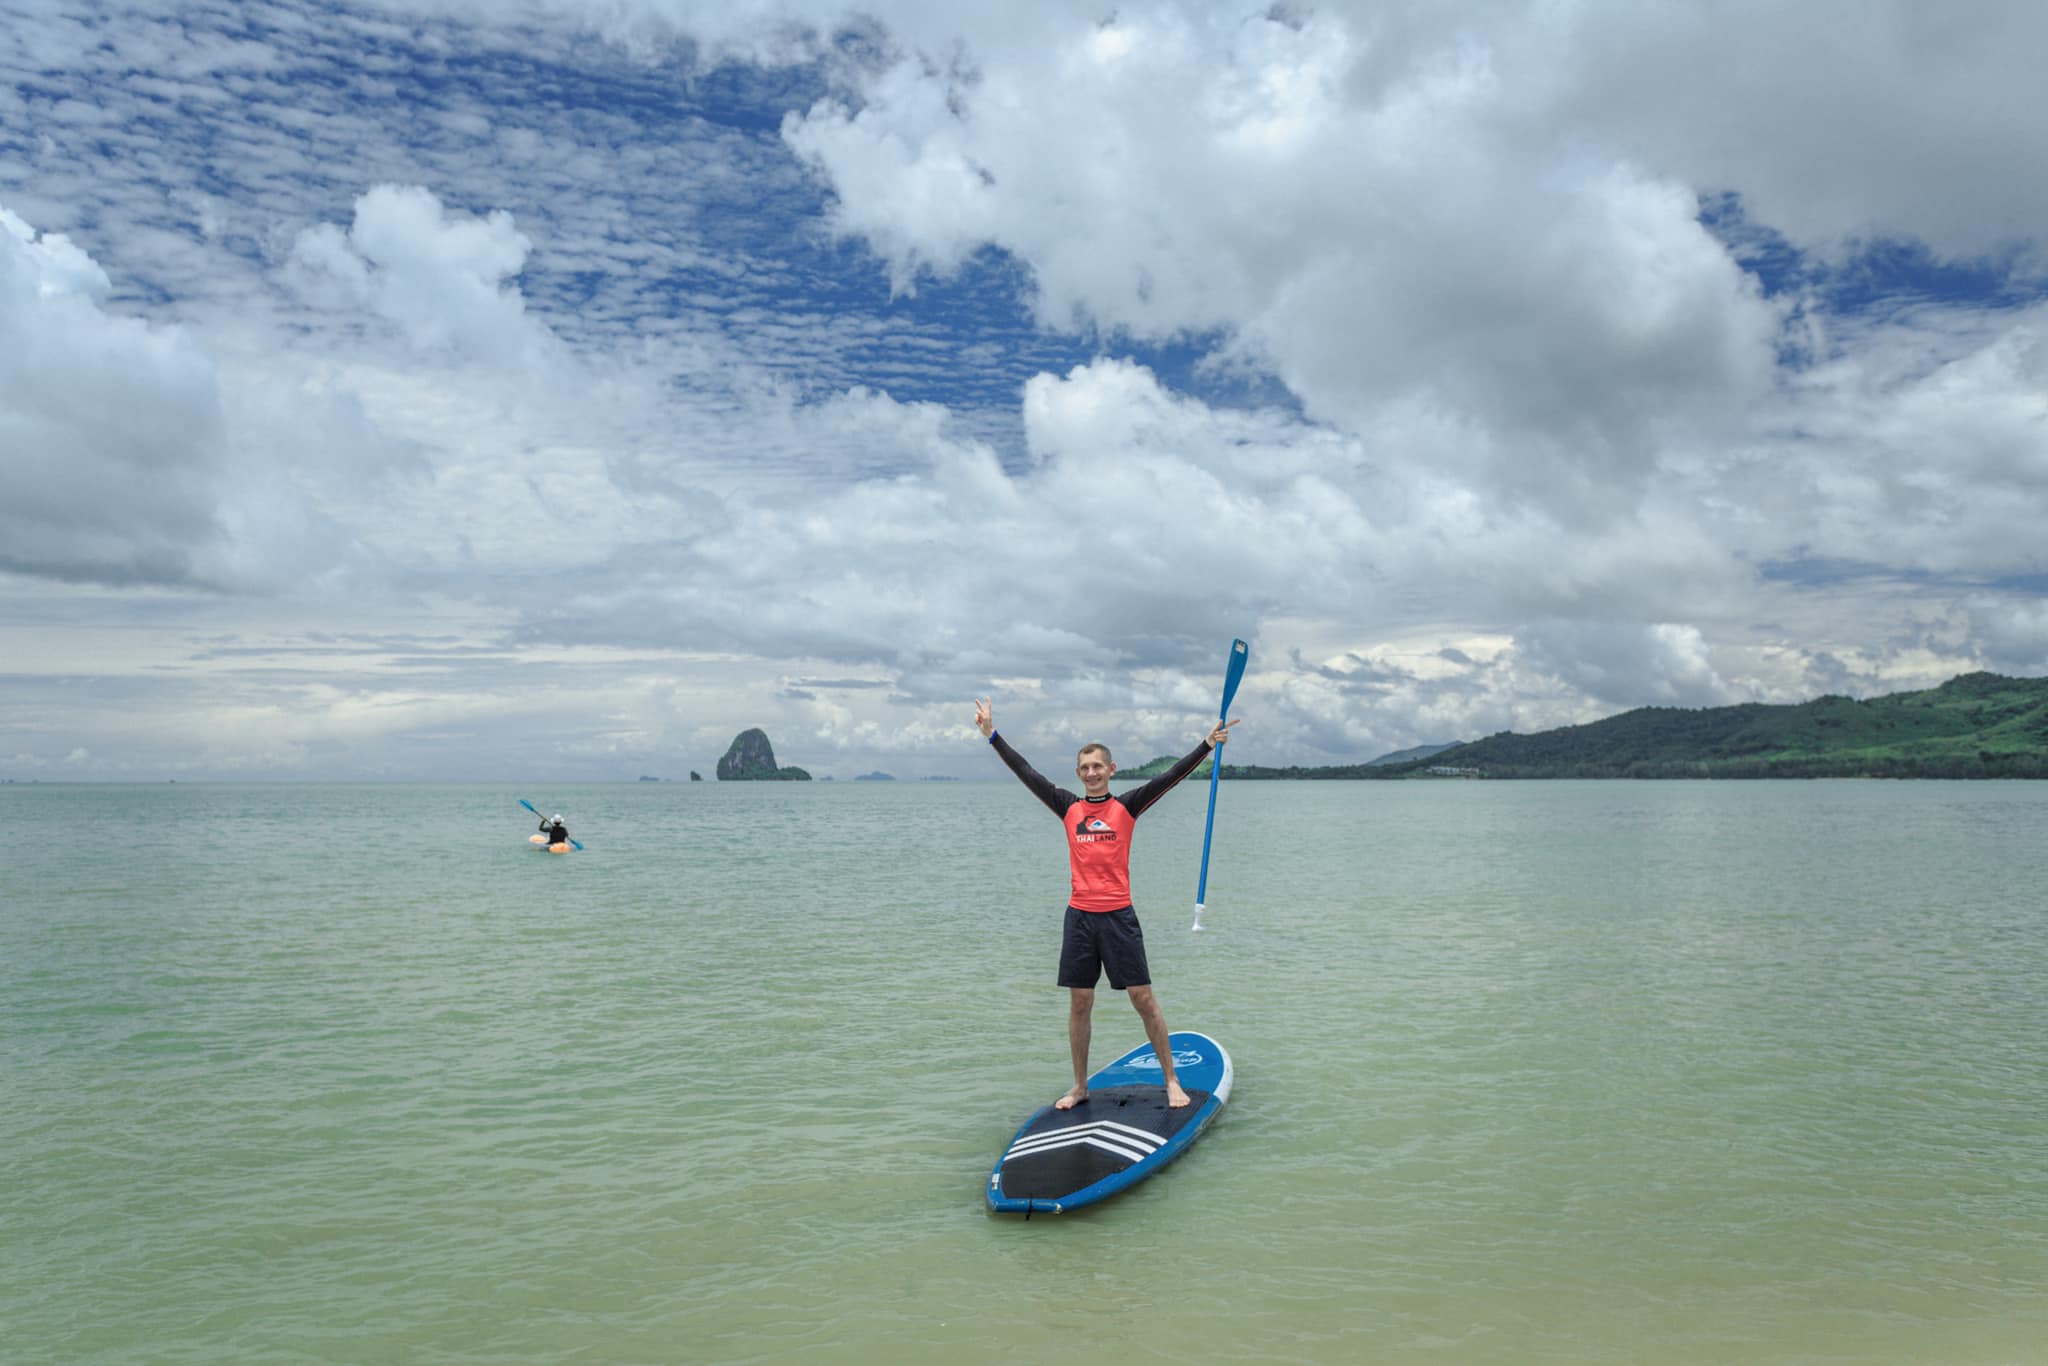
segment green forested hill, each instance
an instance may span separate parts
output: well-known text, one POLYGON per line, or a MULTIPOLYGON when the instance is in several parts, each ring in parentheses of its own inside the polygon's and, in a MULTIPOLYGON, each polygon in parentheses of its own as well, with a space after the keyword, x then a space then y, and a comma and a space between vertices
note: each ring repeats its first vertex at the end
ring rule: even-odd
POLYGON ((1484 777, 2048 777, 2048 678, 2015 678, 1980 672, 1957 677, 1935 689, 1858 700, 1832 695, 1797 705, 1750 704, 1709 709, 1641 708, 1597 722, 1524 736, 1505 732, 1443 751, 1424 762, 1401 767, 1410 775, 1435 766, 1474 770, 1484 777))
MULTIPOLYGON (((1527 735, 1504 732, 1407 762, 1281 768, 1225 764, 1225 779, 1385 779, 1425 777, 1434 769, 1490 778, 2010 777, 2048 778, 2048 678, 2016 678, 1981 672, 1958 676, 1935 689, 1858 700, 1832 695, 1792 705, 1751 704, 1701 709, 1654 707, 1633 710, 1597 722, 1527 735)), ((1172 755, 1118 774, 1119 780, 1145 778, 1171 767, 1172 755)))

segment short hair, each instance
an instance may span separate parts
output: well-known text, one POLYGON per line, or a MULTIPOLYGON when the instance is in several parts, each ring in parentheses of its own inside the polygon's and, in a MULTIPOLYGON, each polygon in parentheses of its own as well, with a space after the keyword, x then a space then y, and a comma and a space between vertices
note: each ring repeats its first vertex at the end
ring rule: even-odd
POLYGON ((1113 764, 1111 753, 1107 746, 1098 742, 1091 742, 1082 746, 1077 752, 1077 763, 1091 751, 1098 751, 1102 754, 1105 761, 1113 764))

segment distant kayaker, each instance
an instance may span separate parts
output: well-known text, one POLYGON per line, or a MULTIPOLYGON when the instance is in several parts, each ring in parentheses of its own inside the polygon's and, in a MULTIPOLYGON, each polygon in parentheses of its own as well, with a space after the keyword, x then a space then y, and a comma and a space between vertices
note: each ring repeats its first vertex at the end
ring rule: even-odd
POLYGON ((548 838, 550 844, 559 844, 568 842, 569 836, 563 817, 559 812, 542 821, 539 828, 548 838))

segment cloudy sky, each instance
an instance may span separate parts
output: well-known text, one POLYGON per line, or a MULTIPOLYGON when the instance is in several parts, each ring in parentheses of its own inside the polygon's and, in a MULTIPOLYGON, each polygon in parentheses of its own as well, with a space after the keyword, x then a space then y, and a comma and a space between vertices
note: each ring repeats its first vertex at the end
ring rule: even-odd
POLYGON ((745 726, 815 773, 989 776, 970 728, 975 695, 1034 758, 1101 737, 1128 760, 1183 750, 1207 725, 1233 636, 1252 644, 1235 758, 1264 764, 1356 762, 1411 745, 1581 722, 1640 705, 1700 706, 1916 689, 1971 669, 2048 674, 2048 256, 2047 7, 1999 0, 1567 0, 969 5, 899 0, 0 0, 0 778, 623 779, 705 772, 745 726))

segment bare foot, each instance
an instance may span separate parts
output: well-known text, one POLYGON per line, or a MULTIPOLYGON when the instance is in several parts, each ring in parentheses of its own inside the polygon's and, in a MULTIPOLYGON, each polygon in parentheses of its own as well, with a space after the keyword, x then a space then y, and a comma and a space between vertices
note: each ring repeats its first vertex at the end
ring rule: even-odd
MULTIPOLYGON (((1073 1108, 1087 1098, 1088 1092, 1085 1084, 1077 1084, 1054 1103, 1054 1108, 1060 1110, 1067 1110, 1073 1108)), ((1184 1095, 1180 1103, 1186 1105, 1187 1101, 1184 1095)))
POLYGON ((1167 1083, 1166 1088, 1169 1108, 1182 1108, 1191 1104, 1191 1099, 1177 1081, 1167 1083))

